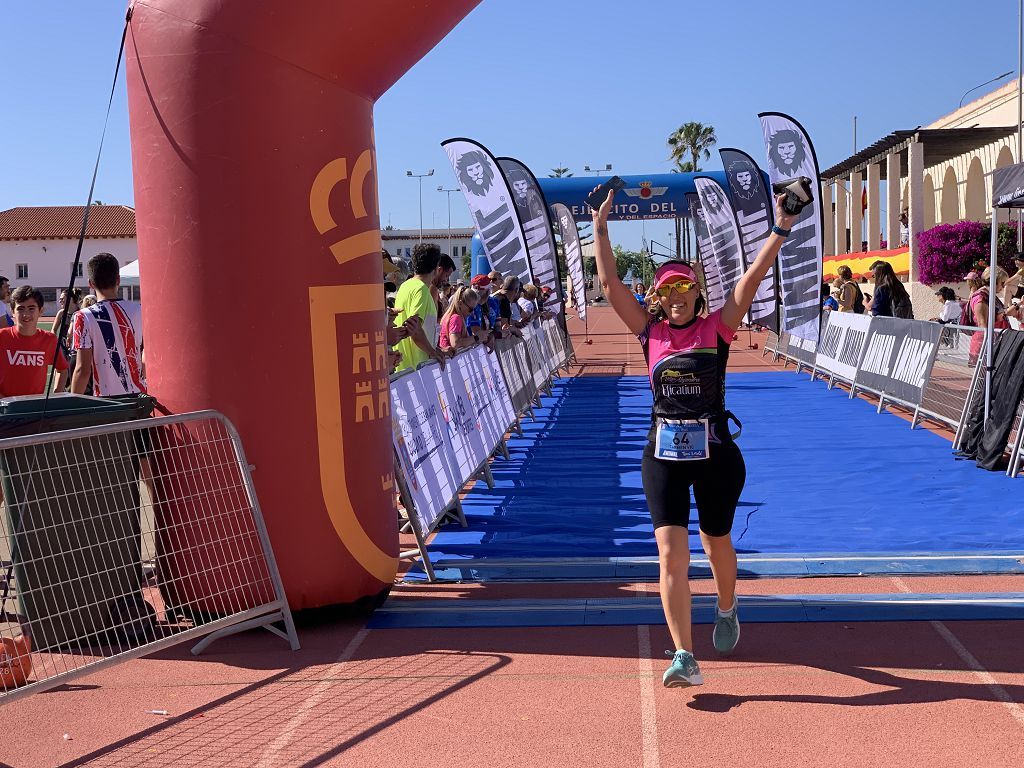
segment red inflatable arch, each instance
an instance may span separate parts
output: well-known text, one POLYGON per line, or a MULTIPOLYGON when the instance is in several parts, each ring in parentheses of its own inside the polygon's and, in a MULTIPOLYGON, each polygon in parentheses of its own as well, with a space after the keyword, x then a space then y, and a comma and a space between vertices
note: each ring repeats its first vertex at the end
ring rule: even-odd
POLYGON ((148 370, 152 393, 174 413, 213 407, 225 413, 240 429, 291 607, 301 609, 349 603, 385 592, 395 576, 398 539, 393 496, 393 473, 372 111, 374 101, 446 34, 480 0, 287 0, 138 0, 133 5, 128 44, 128 91, 148 370))

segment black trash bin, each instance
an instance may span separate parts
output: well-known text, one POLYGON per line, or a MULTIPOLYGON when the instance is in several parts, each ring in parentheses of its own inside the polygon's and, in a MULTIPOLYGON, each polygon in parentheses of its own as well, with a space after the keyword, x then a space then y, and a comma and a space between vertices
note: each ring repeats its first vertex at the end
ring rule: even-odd
POLYGON ((5 447, 5 438, 122 422, 151 416, 153 399, 145 395, 114 399, 62 393, 51 395, 44 408, 43 395, 0 399, 0 479, 3 489, 11 564, 3 590, 9 591, 11 570, 20 617, 36 651, 60 652, 107 645, 119 636, 138 637, 138 619, 151 623, 150 612, 142 597, 143 571, 142 563, 139 476, 140 455, 144 452, 138 433, 129 432, 55 441, 20 447, 5 447))

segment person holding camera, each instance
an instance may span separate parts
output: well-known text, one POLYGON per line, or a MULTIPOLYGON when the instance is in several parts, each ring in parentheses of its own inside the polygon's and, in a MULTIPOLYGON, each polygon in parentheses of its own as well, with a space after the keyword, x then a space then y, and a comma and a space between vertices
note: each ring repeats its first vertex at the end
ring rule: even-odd
POLYGON ((731 654, 740 636, 736 597, 737 559, 730 532, 746 473, 743 457, 730 432, 729 421, 740 422, 725 408, 725 377, 730 345, 738 326, 751 305, 758 286, 772 264, 797 217, 784 209, 785 194, 776 197, 775 226, 764 246, 721 308, 709 314, 694 271, 686 262, 669 260, 654 273, 650 304, 642 307, 618 277, 607 225, 614 198, 613 191, 594 212, 596 262, 601 288, 621 320, 640 341, 647 361, 654 398, 651 425, 641 464, 642 481, 659 553, 661 601, 675 649, 666 653, 673 659, 662 680, 666 687, 698 685, 704 681, 693 652, 690 587, 688 581, 690 552, 688 532, 691 487, 698 512, 701 541, 710 561, 718 598, 713 640, 717 652, 731 654))

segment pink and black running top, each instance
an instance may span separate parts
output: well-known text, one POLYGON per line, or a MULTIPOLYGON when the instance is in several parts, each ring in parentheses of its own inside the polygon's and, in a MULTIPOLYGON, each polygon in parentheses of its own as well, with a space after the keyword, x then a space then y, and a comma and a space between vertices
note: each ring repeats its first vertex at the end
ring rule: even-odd
POLYGON ((642 345, 647 363, 654 397, 653 416, 671 419, 693 419, 708 418, 713 424, 724 423, 728 415, 725 406, 725 376, 730 346, 734 332, 721 322, 720 310, 705 316, 698 316, 684 325, 674 325, 666 320, 652 321, 638 337, 642 345))

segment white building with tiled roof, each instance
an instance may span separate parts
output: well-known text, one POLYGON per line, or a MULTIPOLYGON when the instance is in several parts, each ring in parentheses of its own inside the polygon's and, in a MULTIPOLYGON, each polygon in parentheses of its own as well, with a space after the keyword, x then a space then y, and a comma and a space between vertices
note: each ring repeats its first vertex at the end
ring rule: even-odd
MULTIPOLYGON (((58 292, 68 284, 82 226, 84 206, 41 206, 37 207, 19 207, 0 211, 0 275, 7 277, 13 287, 28 284, 42 290, 47 302, 55 301, 58 292)), ((117 257, 122 266, 138 258, 134 208, 118 205, 95 205, 90 207, 88 227, 82 250, 81 269, 76 285, 87 290, 88 283, 84 270, 89 257, 106 251, 117 257)), ((56 307, 50 303, 45 309, 49 315, 56 311, 56 307)))
MULTIPOLYGON (((462 274, 464 259, 468 259, 471 249, 471 241, 475 230, 471 228, 440 229, 434 228, 422 230, 422 242, 436 244, 442 252, 451 255, 456 265, 457 276, 452 279, 464 278, 462 274)), ((382 245, 393 257, 399 257, 408 263, 410 259, 412 250, 420 241, 420 229, 386 229, 381 231, 382 245)))

